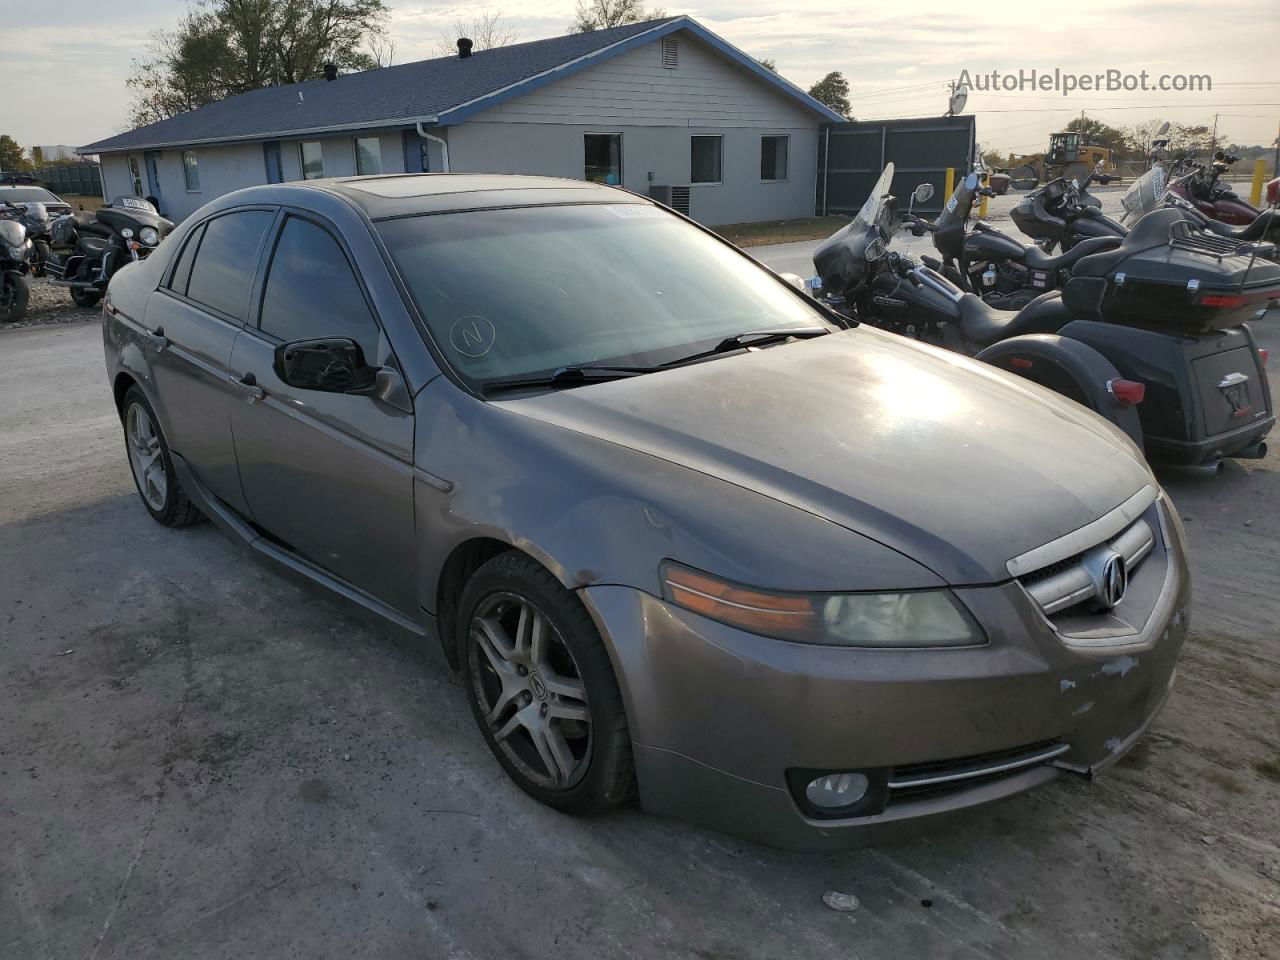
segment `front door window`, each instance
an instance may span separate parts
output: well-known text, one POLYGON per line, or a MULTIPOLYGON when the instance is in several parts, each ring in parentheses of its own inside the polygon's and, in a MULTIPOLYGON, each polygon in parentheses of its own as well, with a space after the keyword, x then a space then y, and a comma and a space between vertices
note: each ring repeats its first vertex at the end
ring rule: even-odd
POLYGON ((584 176, 587 181, 611 185, 621 185, 622 181, 621 134, 586 134, 584 140, 584 176))

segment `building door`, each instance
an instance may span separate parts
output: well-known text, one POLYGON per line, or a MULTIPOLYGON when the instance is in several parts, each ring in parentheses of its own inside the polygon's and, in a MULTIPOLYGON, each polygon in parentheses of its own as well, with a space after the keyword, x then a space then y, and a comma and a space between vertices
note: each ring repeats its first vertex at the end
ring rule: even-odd
POLYGON ((150 191, 150 196, 155 198, 157 209, 161 207, 163 199, 158 173, 158 165, 159 151, 150 151, 143 154, 144 158, 150 191))
POLYGON ((283 182, 283 176, 281 158, 281 149, 279 141, 270 141, 263 144, 265 170, 268 183, 278 183, 283 182))

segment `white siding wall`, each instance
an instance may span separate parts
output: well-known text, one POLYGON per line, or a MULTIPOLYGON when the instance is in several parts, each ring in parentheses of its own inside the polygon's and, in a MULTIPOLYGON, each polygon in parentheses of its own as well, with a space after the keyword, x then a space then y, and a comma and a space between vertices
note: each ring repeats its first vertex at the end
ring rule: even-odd
POLYGON ((818 119, 813 113, 683 31, 677 34, 680 64, 674 70, 661 67, 661 45, 656 41, 502 104, 449 129, 451 167, 456 171, 527 173, 583 178, 585 132, 622 133, 624 187, 644 193, 651 184, 690 185, 690 135, 707 134, 723 135, 721 185, 691 185, 691 215, 712 224, 813 215, 818 119), (788 180, 781 182, 760 181, 761 136, 789 135, 788 180))

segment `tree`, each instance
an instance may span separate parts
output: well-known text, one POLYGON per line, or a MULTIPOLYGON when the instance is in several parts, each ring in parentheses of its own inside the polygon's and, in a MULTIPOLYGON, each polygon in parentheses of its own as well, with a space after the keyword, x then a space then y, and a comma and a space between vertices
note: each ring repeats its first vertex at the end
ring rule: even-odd
POLYGON ((7 173, 30 170, 32 167, 30 162, 26 157, 23 149, 10 135, 0 135, 0 171, 7 173))
POLYGON ((126 85, 132 92, 131 119, 135 126, 158 121, 216 100, 257 88, 305 81, 322 76, 325 63, 333 63, 341 69, 360 70, 378 67, 378 59, 363 49, 367 42, 382 37, 388 12, 384 0, 197 0, 197 5, 189 11, 172 31, 162 31, 154 36, 146 58, 135 61, 126 85))
POLYGON ((631 23, 660 19, 666 16, 666 12, 660 8, 645 9, 641 0, 578 0, 572 32, 581 33, 620 26, 631 23))
POLYGON ((776 61, 771 58, 765 58, 759 60, 760 65, 771 71, 776 73, 777 71, 776 61))
POLYGON ((838 70, 829 73, 810 88, 808 92, 812 97, 843 116, 848 117, 851 111, 848 82, 838 70))
POLYGON ((456 40, 464 37, 472 39, 474 52, 514 44, 519 38, 518 32, 506 23, 502 14, 497 12, 488 12, 477 15, 469 21, 455 20, 452 31, 438 40, 436 48, 440 56, 451 56, 457 53, 456 40))

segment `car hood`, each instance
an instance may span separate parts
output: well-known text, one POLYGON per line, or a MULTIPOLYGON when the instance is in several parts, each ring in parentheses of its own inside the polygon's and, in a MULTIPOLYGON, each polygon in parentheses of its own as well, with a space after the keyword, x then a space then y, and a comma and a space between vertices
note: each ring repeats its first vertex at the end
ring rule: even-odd
POLYGON ((741 486, 832 521, 908 555, 954 585, 1008 580, 1006 561, 1097 519, 1154 481, 1132 444, 1116 429, 1080 405, 978 362, 864 326, 851 330, 652 374, 501 402, 509 410, 658 457, 741 486))

